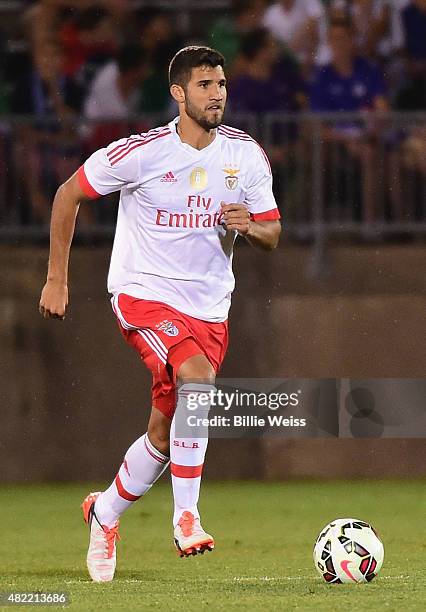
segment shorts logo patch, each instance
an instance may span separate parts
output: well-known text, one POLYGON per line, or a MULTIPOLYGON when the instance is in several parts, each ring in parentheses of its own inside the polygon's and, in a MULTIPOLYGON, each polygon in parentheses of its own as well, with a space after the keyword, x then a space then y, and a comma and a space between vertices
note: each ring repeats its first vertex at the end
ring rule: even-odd
POLYGON ((171 322, 167 320, 165 320, 155 326, 157 330, 162 331, 167 335, 173 337, 178 335, 179 331, 177 327, 171 322))

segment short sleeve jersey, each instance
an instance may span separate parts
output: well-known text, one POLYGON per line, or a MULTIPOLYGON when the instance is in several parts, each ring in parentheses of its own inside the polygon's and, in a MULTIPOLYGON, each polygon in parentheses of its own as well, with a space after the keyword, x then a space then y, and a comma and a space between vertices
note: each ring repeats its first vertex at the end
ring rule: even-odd
POLYGON ((78 171, 80 185, 88 196, 94 198, 120 190, 120 199, 115 236, 108 278, 108 291, 113 294, 122 292, 141 299, 163 302, 186 314, 205 321, 218 322, 226 320, 235 283, 232 268, 232 252, 237 232, 225 230, 222 222, 221 203, 244 203, 255 221, 280 219, 273 193, 271 170, 266 154, 250 136, 239 130, 225 126, 217 127, 215 139, 205 148, 198 150, 182 142, 176 130, 177 118, 165 126, 120 140, 94 153, 78 171))

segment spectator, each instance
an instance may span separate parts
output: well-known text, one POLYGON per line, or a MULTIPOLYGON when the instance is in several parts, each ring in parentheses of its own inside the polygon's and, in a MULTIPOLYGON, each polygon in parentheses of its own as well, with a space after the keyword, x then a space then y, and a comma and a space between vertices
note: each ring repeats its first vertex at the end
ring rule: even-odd
MULTIPOLYGON (((406 167, 416 171, 421 175, 426 176, 426 126, 417 126, 411 130, 403 145, 402 151, 404 164, 406 167)), ((422 198, 423 208, 425 199, 423 194, 422 198)))
POLYGON ((9 108, 8 100, 9 96, 9 88, 4 79, 1 73, 0 74, 0 115, 5 113, 8 112, 9 108))
POLYGON ((408 55, 413 61, 425 61, 426 57, 426 0, 412 0, 402 11, 402 17, 404 36, 404 45, 408 55))
POLYGON ((9 88, 5 77, 6 75, 6 59, 5 52, 3 47, 4 43, 4 36, 2 31, 0 29, 0 114, 6 113, 9 105, 8 101, 10 90, 10 85, 9 88))
POLYGON ((31 4, 26 11, 26 17, 31 26, 32 47, 36 48, 53 39, 61 23, 61 17, 64 12, 69 11, 78 16, 87 9, 93 9, 101 11, 104 8, 116 23, 121 23, 126 17, 130 7, 130 0, 40 0, 31 4))
MULTIPOLYGON (((230 81, 229 92, 229 107, 233 112, 246 113, 255 113, 260 121, 265 113, 278 112, 286 113, 297 111, 303 107, 306 103, 304 83, 298 66, 292 56, 282 54, 278 43, 266 29, 259 28, 249 33, 242 39, 241 52, 245 69, 242 74, 230 81)), ((297 131, 295 123, 291 121, 283 121, 278 119, 270 124, 270 137, 267 145, 269 158, 275 173, 275 184, 277 189, 284 188, 282 176, 293 152, 297 131)))
POLYGON ((232 17, 227 16, 219 18, 213 25, 209 33, 210 45, 223 54, 227 61, 227 74, 229 79, 239 74, 242 67, 238 59, 241 60, 239 54, 241 47, 241 43, 243 36, 252 30, 258 28, 262 21, 265 10, 266 0, 234 0, 232 17))
POLYGON ((117 59, 110 62, 101 68, 94 78, 88 95, 84 103, 84 114, 87 119, 127 119, 137 108, 139 90, 147 72, 146 60, 142 49, 138 46, 124 46, 119 52, 117 59))
POLYGON ((288 55, 281 55, 279 45, 266 29, 259 28, 249 33, 242 39, 241 48, 241 54, 244 60, 245 69, 243 73, 231 81, 229 87, 230 107, 237 112, 250 112, 260 114, 277 111, 288 112, 299 110, 305 102, 304 85, 297 63, 288 55))
POLYGON ((32 65, 29 72, 23 76, 14 93, 13 104, 14 113, 35 115, 38 119, 55 117, 59 118, 70 113, 79 111, 82 103, 81 96, 82 92, 73 79, 67 76, 64 71, 63 55, 62 50, 57 43, 51 41, 45 43, 35 51, 32 65))
POLYGON ((391 60, 391 56, 402 47, 402 34, 400 14, 400 10, 406 5, 409 0, 334 0, 330 6, 330 19, 349 18, 353 23, 357 48, 359 54, 375 59, 379 59, 387 65, 391 60))
MULTIPOLYGON (((310 102, 313 112, 354 112, 375 110, 384 111, 388 110, 383 74, 367 60, 355 55, 354 33, 350 23, 344 20, 331 21, 329 29, 329 42, 331 53, 331 63, 317 70, 312 83, 310 102)), ((371 224, 377 217, 375 207, 377 180, 378 131, 374 124, 368 129, 356 122, 342 121, 324 130, 324 139, 334 145, 334 152, 339 144, 347 154, 360 163, 362 168, 362 196, 364 220, 371 224)))
POLYGON ((32 115, 35 120, 34 124, 20 127, 16 150, 16 159, 30 205, 32 220, 44 223, 48 222, 50 215, 50 201, 56 188, 75 168, 79 162, 79 145, 73 127, 70 122, 81 106, 81 91, 72 80, 63 73, 63 55, 58 45, 51 42, 46 42, 38 47, 34 55, 34 64, 31 71, 20 80, 13 94, 12 106, 14 113, 32 115))
POLYGON ((340 111, 353 112, 364 110, 383 110, 388 108, 385 96, 385 87, 383 75, 378 68, 367 60, 356 55, 355 50, 354 31, 347 20, 336 20, 330 23, 329 34, 329 42, 331 53, 331 63, 317 69, 313 79, 311 91, 311 108, 315 111, 340 112, 340 111))
MULTIPOLYGON (((9 128, 3 125, 0 120, 0 223, 4 221, 5 215, 8 208, 7 201, 8 203, 6 182, 7 176, 7 139, 9 128)), ((9 111, 9 105, 10 85, 5 83, 3 65, 4 59, 2 45, 0 41, 0 116, 9 111)))
POLYGON ((180 38, 175 33, 172 20, 168 12, 157 9, 145 9, 137 13, 138 33, 139 41, 148 60, 149 70, 141 88, 141 93, 139 109, 142 113, 164 113, 170 107, 170 95, 167 75, 169 62, 177 50, 182 46, 180 38))
POLYGON ((168 67, 170 57, 176 50, 176 46, 182 42, 176 34, 174 25, 170 13, 164 10, 154 8, 152 9, 145 9, 137 13, 136 19, 139 25, 139 31, 140 43, 147 56, 154 59, 163 65, 168 67))
POLYGON ((269 7, 264 15, 263 24, 277 39, 288 46, 296 55, 299 61, 308 69, 313 62, 322 63, 326 40, 326 20, 324 8, 320 0, 280 0, 269 7))
POLYGON ((8 89, 0 74, 0 115, 6 113, 8 110, 8 89))
POLYGON ((78 75, 82 78, 85 85, 89 84, 92 77, 97 68, 111 59, 116 55, 118 44, 118 35, 109 12, 103 8, 94 6, 81 11, 73 12, 71 19, 67 19, 59 29, 59 40, 64 52, 65 59, 64 72, 74 77, 78 75))
POLYGON ((426 0, 411 0, 401 13, 405 58, 405 83, 400 92, 398 98, 398 107, 404 110, 426 110, 426 0))
POLYGON ((86 145, 89 151, 103 147, 109 142, 121 138, 124 131, 131 127, 127 124, 122 124, 138 111, 141 88, 148 71, 146 58, 140 46, 129 45, 122 48, 119 52, 117 59, 110 62, 101 68, 94 78, 88 95, 84 103, 84 115, 87 119, 96 120, 95 126, 88 130, 86 145))

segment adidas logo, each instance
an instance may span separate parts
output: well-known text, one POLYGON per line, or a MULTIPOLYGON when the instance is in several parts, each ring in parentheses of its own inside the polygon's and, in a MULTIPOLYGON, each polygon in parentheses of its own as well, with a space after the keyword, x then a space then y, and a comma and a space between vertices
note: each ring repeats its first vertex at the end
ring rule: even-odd
POLYGON ((178 181, 177 180, 172 171, 168 171, 160 180, 160 182, 174 183, 178 181))

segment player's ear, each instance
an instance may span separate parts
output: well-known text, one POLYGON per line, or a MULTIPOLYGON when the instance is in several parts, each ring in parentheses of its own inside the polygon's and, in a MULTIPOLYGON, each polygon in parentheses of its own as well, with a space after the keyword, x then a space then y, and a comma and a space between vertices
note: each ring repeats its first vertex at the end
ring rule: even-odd
POLYGON ((172 84, 170 87, 170 93, 177 103, 183 103, 185 100, 185 93, 184 88, 177 84, 172 84))

